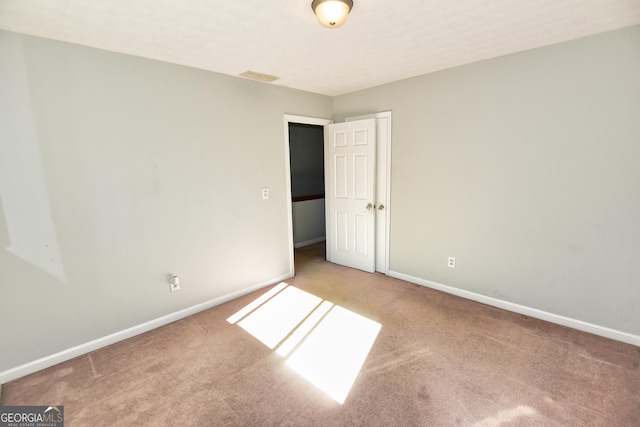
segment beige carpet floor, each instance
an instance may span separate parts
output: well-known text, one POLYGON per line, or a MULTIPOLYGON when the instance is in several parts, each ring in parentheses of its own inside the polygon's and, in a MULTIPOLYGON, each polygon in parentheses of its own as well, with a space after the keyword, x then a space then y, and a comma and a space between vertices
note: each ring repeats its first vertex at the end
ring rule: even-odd
POLYGON ((230 324, 226 319, 266 292, 268 288, 176 322, 3 385, 3 405, 65 405, 66 426, 259 426, 264 425, 327 426, 640 426, 640 350, 636 347, 473 302, 377 274, 369 274, 324 262, 324 245, 318 244, 296 251, 297 276, 286 283, 376 322, 382 326, 343 404, 339 403, 288 367, 288 357, 282 357, 237 324, 230 324))

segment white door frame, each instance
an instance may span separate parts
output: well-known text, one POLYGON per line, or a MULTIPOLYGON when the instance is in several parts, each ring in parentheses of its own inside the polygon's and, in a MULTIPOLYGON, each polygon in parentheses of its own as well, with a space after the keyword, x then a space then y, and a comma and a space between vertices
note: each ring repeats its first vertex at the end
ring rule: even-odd
POLYGON ((294 253, 292 204, 291 183, 290 156, 289 123, 298 123, 323 126, 327 124, 333 123, 333 120, 295 115, 284 114, 285 169, 285 177, 286 181, 285 186, 286 208, 287 213, 288 229, 289 269, 289 273, 292 278, 295 274, 294 253))

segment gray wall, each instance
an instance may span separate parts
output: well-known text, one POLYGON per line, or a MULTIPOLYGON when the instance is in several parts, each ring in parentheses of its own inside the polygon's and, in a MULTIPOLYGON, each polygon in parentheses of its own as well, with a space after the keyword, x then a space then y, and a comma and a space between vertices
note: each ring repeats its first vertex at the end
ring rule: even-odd
POLYGON ((287 275, 289 264, 283 113, 331 118, 331 98, 180 66, 0 31, 0 314, 0 372, 183 309, 287 275), (170 294, 167 278, 170 273, 180 274, 182 290, 170 294), (260 188, 270 187, 270 200, 262 201, 260 188))
POLYGON ((310 244, 317 243, 326 239, 325 198, 296 202, 292 203, 293 239, 295 248, 306 246, 310 244))
POLYGON ((413 276, 640 336, 640 70, 640 26, 634 27, 444 71, 333 98, 335 119, 376 111, 393 110, 393 133, 390 250, 390 270, 413 276), (447 256, 456 256, 457 269, 446 267, 447 256))

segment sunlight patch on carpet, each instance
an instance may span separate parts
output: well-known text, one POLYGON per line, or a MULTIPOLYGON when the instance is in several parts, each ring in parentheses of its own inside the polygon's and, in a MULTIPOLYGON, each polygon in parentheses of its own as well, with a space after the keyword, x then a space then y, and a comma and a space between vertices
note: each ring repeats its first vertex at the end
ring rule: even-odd
POLYGON ((294 287, 287 287, 275 297, 272 298, 257 309, 250 315, 241 320, 238 325, 251 334, 271 349, 275 348, 282 340, 304 320, 306 316, 316 308, 323 300, 311 294, 294 287))
POLYGON ((228 322, 237 324, 271 349, 277 348, 275 352, 286 359, 285 364, 312 384, 327 394, 337 402, 343 404, 366 359, 381 328, 381 324, 292 286, 282 283, 229 318, 228 322))
POLYGON ((380 324, 343 308, 339 306, 334 306, 308 337, 288 359, 286 364, 303 377, 332 397, 336 401, 342 404, 346 398, 381 328, 380 324))
POLYGON ((276 353, 283 357, 287 357, 292 350, 304 340, 306 336, 310 333, 334 305, 327 301, 323 301, 305 320, 302 324, 296 328, 292 334, 277 348, 276 353))
POLYGON ((263 304, 282 290, 288 286, 286 283, 282 282, 261 296, 227 319, 227 322, 234 324, 247 315, 263 304))

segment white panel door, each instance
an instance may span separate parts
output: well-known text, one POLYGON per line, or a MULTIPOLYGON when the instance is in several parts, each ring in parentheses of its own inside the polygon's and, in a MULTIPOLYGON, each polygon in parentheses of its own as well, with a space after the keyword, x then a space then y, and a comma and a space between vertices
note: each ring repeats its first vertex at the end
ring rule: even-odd
POLYGON ((389 255, 388 244, 389 240, 390 186, 391 154, 391 111, 383 112, 354 117, 345 119, 346 122, 374 118, 376 121, 376 202, 376 228, 375 232, 376 246, 376 271, 386 274, 389 270, 389 255))
POLYGON ((376 123, 374 119, 356 121, 325 125, 325 175, 327 243, 327 259, 332 262, 370 272, 375 272, 375 225, 376 139, 376 123))

